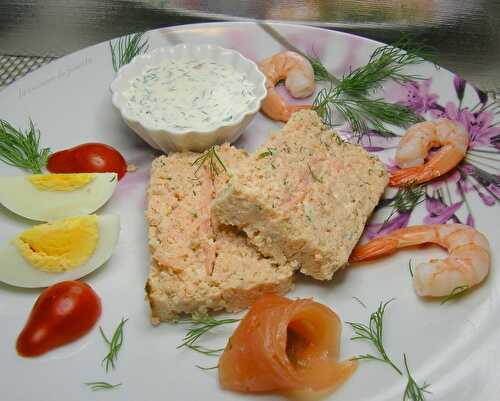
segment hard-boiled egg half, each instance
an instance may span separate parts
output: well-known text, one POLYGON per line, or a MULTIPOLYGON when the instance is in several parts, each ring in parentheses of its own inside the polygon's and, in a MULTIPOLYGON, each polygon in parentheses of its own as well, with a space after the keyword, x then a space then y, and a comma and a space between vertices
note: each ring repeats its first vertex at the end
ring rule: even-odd
POLYGON ((78 279, 90 273, 105 263, 111 256, 116 246, 119 235, 120 227, 119 217, 115 215, 88 215, 68 218, 47 223, 37 225, 23 232, 7 244, 0 247, 0 281, 15 286, 31 288, 46 287, 61 281, 78 279))
POLYGON ((116 173, 77 173, 73 174, 52 174, 9 177, 0 177, 0 203, 13 212, 29 219, 41 221, 48 221, 73 216, 83 215, 92 213, 106 203, 113 194, 117 181, 116 173))

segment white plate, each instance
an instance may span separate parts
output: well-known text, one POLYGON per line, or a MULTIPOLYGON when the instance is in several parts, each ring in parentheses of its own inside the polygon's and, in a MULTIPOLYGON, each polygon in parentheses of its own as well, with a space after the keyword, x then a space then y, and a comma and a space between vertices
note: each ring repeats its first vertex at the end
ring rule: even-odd
MULTIPOLYGON (((112 332, 122 317, 129 318, 116 370, 107 375, 100 363, 107 350, 97 328, 80 340, 35 359, 20 358, 15 351, 15 341, 40 290, 20 290, 0 284, 0 397, 1 401, 34 400, 87 400, 93 398, 112 400, 192 400, 279 399, 274 396, 244 396, 220 390, 215 371, 201 371, 194 365, 213 366, 217 359, 176 348, 184 334, 184 327, 166 324, 152 328, 143 288, 148 270, 148 248, 143 213, 149 165, 156 153, 128 129, 112 106, 109 85, 114 77, 108 43, 102 43, 60 59, 13 84, 0 93, 0 117, 23 128, 31 117, 41 130, 43 144, 57 150, 92 141, 104 142, 118 148, 129 162, 138 166, 138 171, 127 175, 119 184, 114 196, 99 213, 120 213, 123 223, 121 235, 115 254, 106 265, 85 279, 103 299, 103 314, 99 323, 107 333, 112 332), (83 383, 90 381, 122 382, 123 386, 115 390, 93 394, 83 383)), ((493 252, 492 270, 486 282, 463 298, 443 305, 418 298, 414 292, 407 267, 409 259, 419 261, 444 252, 434 248, 404 251, 369 266, 349 269, 336 275, 331 283, 300 279, 291 297, 311 297, 334 308, 344 321, 365 321, 381 301, 396 298, 386 311, 384 340, 388 353, 398 365, 402 366, 402 354, 406 353, 414 376, 419 383, 431 383, 429 400, 464 401, 498 400, 500 392, 500 313, 498 291, 500 279, 496 269, 500 244, 498 202, 493 198, 493 206, 486 206, 473 187, 466 195, 467 202, 456 207, 455 217, 465 222, 471 209, 477 227, 489 238, 493 252), (359 297, 369 308, 364 310, 353 298, 359 297)), ((283 48, 258 26, 252 23, 216 23, 184 26, 154 31, 147 33, 151 47, 172 46, 182 42, 209 43, 237 50, 252 60, 259 60, 283 48)), ((298 48, 317 55, 338 75, 366 62, 378 43, 346 34, 303 26, 273 25, 276 29, 298 48)), ((361 362, 357 374, 328 399, 335 400, 378 401, 401 400, 406 382, 385 365, 375 362, 361 362)), ((449 104, 447 110, 451 116, 458 101, 453 74, 426 63, 415 70, 432 78, 429 89, 414 90, 413 106, 424 107, 449 104)), ((279 125, 258 114, 236 145, 253 150, 279 125)), ((7 241, 31 223, 1 209, 0 241, 7 241)), ((343 357, 374 351, 367 343, 349 341, 352 331, 344 325, 342 348, 343 357)), ((462 199, 452 178, 442 187, 446 202, 451 204, 462 199)), ((481 157, 498 158, 498 154, 475 153, 471 157, 478 163, 491 165, 498 175, 498 163, 481 157)), ((408 99, 408 91, 391 85, 385 95, 389 100, 408 99)), ((472 87, 467 85, 461 107, 476 105, 478 98, 472 87)), ((421 204, 411 215, 410 224, 420 224, 426 214, 425 204, 421 204)), ((223 346, 231 329, 224 329, 206 340, 223 346)), ((0 164, 0 175, 21 174, 19 170, 0 164)), ((393 148, 378 154, 386 161, 393 156, 393 148)), ((468 176, 467 184, 481 185, 468 176)), ((481 132, 483 140, 488 133, 484 127, 481 132)), ((484 149, 494 150, 492 146, 480 145, 484 149)))

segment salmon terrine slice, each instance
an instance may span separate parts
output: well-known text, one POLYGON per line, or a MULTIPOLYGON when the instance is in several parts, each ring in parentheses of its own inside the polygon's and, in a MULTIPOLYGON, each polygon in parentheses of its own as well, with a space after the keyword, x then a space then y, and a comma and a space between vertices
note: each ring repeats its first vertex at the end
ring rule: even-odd
POLYGON ((235 165, 249 157, 247 153, 227 145, 214 148, 216 153, 204 154, 206 158, 203 164, 192 165, 201 155, 188 152, 159 157, 153 161, 149 188, 146 216, 149 227, 149 243, 151 255, 150 273, 146 285, 147 297, 151 307, 151 316, 153 324, 172 319, 184 313, 204 313, 210 310, 238 311, 247 307, 263 293, 285 293, 292 288, 293 268, 286 263, 278 263, 272 259, 263 257, 255 248, 248 244, 246 235, 232 227, 215 224, 211 215, 211 203, 226 184, 235 165))
POLYGON ((385 168, 378 158, 370 155, 360 146, 344 142, 335 132, 325 128, 315 111, 300 111, 293 115, 280 133, 273 134, 259 151, 239 163, 225 190, 221 192, 213 204, 212 212, 220 223, 234 226, 245 231, 251 243, 265 256, 271 256, 282 263, 289 262, 305 274, 321 280, 330 279, 336 270, 347 264, 349 255, 361 236, 366 222, 379 200, 388 182, 388 176, 385 168))

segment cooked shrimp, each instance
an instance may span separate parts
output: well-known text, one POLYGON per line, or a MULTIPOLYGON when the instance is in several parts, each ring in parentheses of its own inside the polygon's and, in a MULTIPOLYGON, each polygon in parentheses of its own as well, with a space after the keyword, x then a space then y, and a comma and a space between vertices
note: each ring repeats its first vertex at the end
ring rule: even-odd
POLYGON ((394 186, 409 184, 417 184, 429 181, 446 173, 454 168, 465 156, 469 142, 469 137, 462 125, 456 122, 444 118, 436 121, 428 121, 416 124, 409 128, 399 143, 396 153, 396 163, 401 169, 392 174, 390 178, 390 184, 394 186), (429 150, 438 146, 442 147, 425 162, 429 150))
POLYGON ((309 105, 288 105, 275 89, 275 85, 280 81, 285 79, 285 86, 292 96, 296 98, 304 98, 311 95, 315 89, 315 82, 313 69, 309 61, 298 53, 289 51, 285 51, 266 59, 259 63, 259 67, 266 77, 266 86, 268 93, 264 100, 261 108, 262 112, 272 119, 285 122, 289 119, 292 113, 299 110, 312 107, 309 105))
POLYGON ((460 224, 436 224, 415 226, 399 229, 386 236, 377 238, 365 244, 356 247, 350 257, 350 262, 355 262, 373 259, 386 255, 391 254, 400 248, 428 243, 434 243, 448 250, 449 254, 446 259, 434 259, 416 266, 413 273, 414 284, 417 292, 420 296, 440 297, 449 295, 457 288, 469 288, 478 284, 488 275, 490 264, 490 249, 488 241, 485 236, 473 228, 460 224))

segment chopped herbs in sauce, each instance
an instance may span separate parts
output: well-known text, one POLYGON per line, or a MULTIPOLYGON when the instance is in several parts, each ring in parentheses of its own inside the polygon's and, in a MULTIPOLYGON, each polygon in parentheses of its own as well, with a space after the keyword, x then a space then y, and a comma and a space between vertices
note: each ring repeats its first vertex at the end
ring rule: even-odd
POLYGON ((220 64, 208 59, 195 60, 191 59, 183 60, 167 60, 158 65, 148 67, 139 75, 132 80, 129 89, 124 92, 128 107, 135 116, 144 120, 153 127, 159 129, 194 130, 206 130, 213 129, 221 124, 236 121, 248 108, 255 98, 253 83, 246 79, 245 75, 237 71, 230 65, 220 64))

